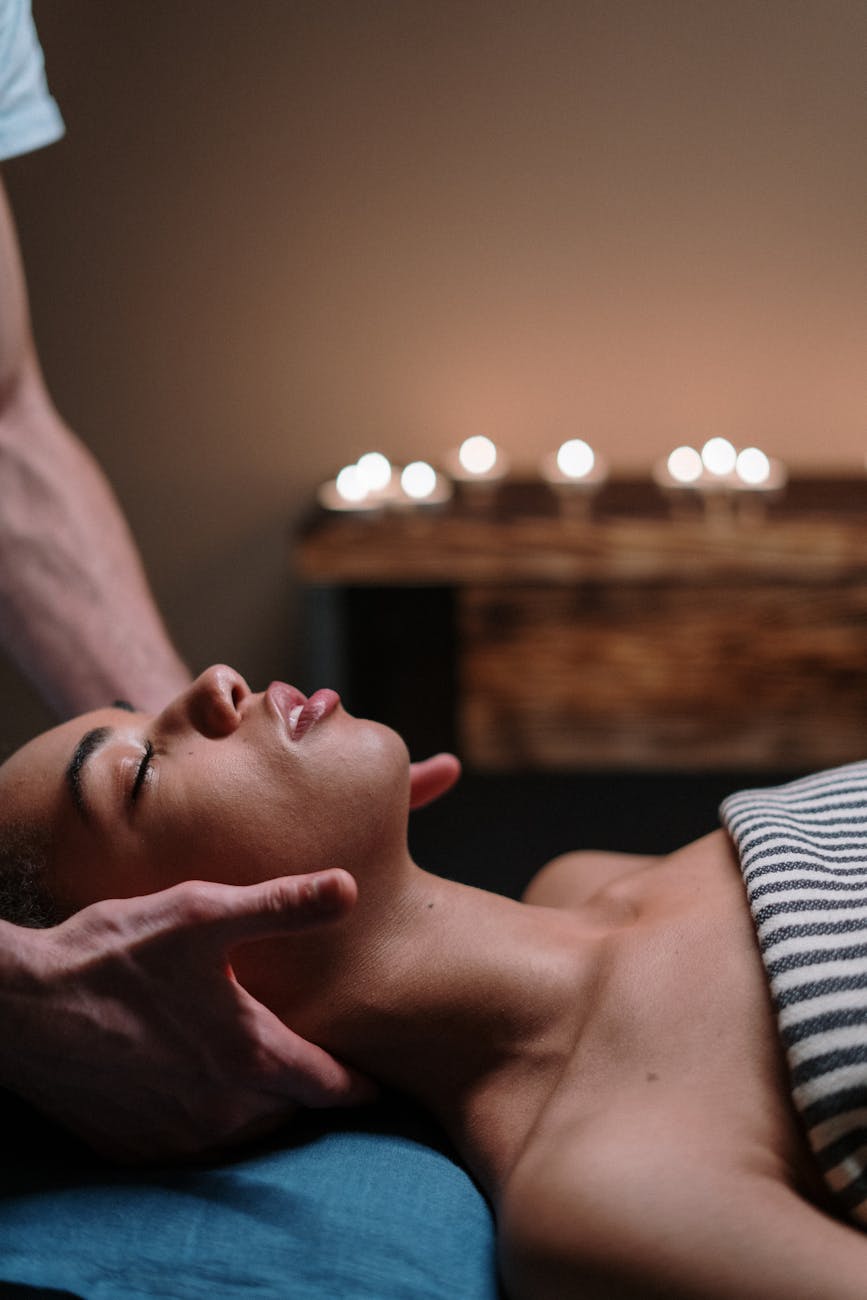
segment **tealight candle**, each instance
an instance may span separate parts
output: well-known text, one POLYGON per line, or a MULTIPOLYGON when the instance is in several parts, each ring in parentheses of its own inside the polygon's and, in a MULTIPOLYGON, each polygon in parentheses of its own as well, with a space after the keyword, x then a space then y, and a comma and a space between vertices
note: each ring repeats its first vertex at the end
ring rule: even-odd
POLYGON ((476 435, 465 439, 458 450, 458 459, 462 468, 470 475, 477 477, 488 475, 494 470, 498 459, 498 451, 496 445, 487 437, 483 435, 476 435))
POLYGON ((356 467, 360 478, 368 492, 384 492, 392 482, 392 465, 386 456, 379 452, 374 451, 363 454, 359 459, 356 467))
POLYGON ((417 461, 411 463, 404 468, 401 474, 401 486, 406 495, 414 501, 422 501, 431 496, 436 486, 436 474, 432 466, 425 462, 417 461))
POLYGON ((694 501, 700 503, 707 522, 716 522, 730 515, 729 497, 737 454, 735 447, 726 438, 714 437, 706 441, 700 451, 689 445, 679 445, 664 459, 657 462, 653 469, 653 479, 668 497, 674 514, 684 514, 683 507, 694 501))
POLYGON ((684 486, 694 484, 701 476, 703 472, 703 460, 699 452, 691 446, 683 445, 673 450, 667 458, 666 467, 668 474, 675 483, 684 486))
POLYGON ((769 457, 758 447, 748 447, 739 452, 736 462, 735 472, 738 514, 741 518, 759 522, 764 516, 767 502, 782 494, 788 477, 785 465, 777 459, 769 457))
POLYGON ((771 463, 766 454, 758 448, 751 447, 743 450, 739 453, 736 460, 735 469, 737 476, 744 486, 758 488, 768 483, 771 475, 771 463))
POLYGON ((557 467, 567 479, 585 479, 591 474, 596 462, 595 452, 587 443, 580 439, 573 439, 565 442, 560 446, 556 455, 557 467))
POLYGON ((735 469, 737 458, 737 452, 733 444, 727 439, 720 437, 714 437, 705 442, 701 452, 701 461, 708 474, 720 479, 728 477, 735 469))
POLYGON ((561 507, 573 513, 585 514, 593 496, 603 485, 607 478, 607 467, 604 461, 584 439, 574 438, 564 442, 555 453, 545 457, 541 466, 541 475, 556 493, 561 507))
POLYGON ((451 478, 460 484, 462 494, 466 501, 478 506, 487 507, 493 502, 499 484, 506 476, 509 466, 508 457, 488 436, 479 434, 466 438, 460 446, 446 455, 446 466, 451 478))
POLYGON ((343 468, 336 477, 335 484, 338 495, 349 504, 356 504, 364 500, 368 493, 368 488, 356 465, 351 465, 343 468))
POLYGON ((403 497, 395 503, 405 507, 441 505, 451 498, 451 486, 448 479, 439 473, 429 464, 423 461, 410 462, 400 473, 400 482, 403 497))
POLYGON ((317 495, 320 504, 329 511, 342 512, 367 512, 378 509, 380 503, 370 494, 357 465, 348 465, 341 469, 334 480, 324 483, 319 489, 317 495))
POLYGON ((665 494, 668 499, 673 515, 680 516, 690 513, 690 503, 698 498, 698 484, 706 473, 701 453, 690 445, 680 445, 671 452, 667 458, 657 461, 652 470, 652 476, 657 485, 665 494))
POLYGON ((778 461, 773 461, 757 447, 749 447, 738 451, 728 439, 716 437, 706 441, 700 453, 690 446, 681 446, 672 451, 665 461, 658 462, 652 471, 655 480, 674 502, 692 499, 700 501, 707 521, 731 521, 734 511, 740 516, 747 514, 746 499, 753 501, 753 514, 763 508, 759 500, 779 491, 787 481, 785 467, 778 461))

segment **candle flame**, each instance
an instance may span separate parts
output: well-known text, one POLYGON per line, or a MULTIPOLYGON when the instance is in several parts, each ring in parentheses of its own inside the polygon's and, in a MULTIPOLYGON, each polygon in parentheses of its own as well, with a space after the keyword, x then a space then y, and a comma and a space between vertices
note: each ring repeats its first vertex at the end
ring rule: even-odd
POLYGON ((432 466, 422 461, 412 462, 405 467, 401 475, 401 486, 408 497, 414 500, 424 500, 432 495, 436 487, 436 474, 432 466))
POLYGON ((701 476, 703 469, 703 462, 702 457, 694 447, 684 445, 673 450, 669 456, 667 462, 668 471, 672 479, 681 484, 688 484, 696 482, 701 476))
POLYGON ((562 474, 568 478, 577 479, 586 477, 593 469, 595 462, 595 454, 589 444, 580 439, 571 439, 563 443, 557 452, 556 461, 558 467, 562 474))
POLYGON ((731 473, 735 468, 737 457, 736 449, 730 441, 721 437, 715 437, 708 440, 702 448, 701 459, 708 472, 717 477, 723 477, 731 473))
POLYGON ((381 453, 375 451, 362 454, 357 463, 357 470, 362 482, 368 491, 382 491, 389 485, 392 475, 392 467, 387 457, 381 453))
POLYGON ((739 478, 746 484, 750 486, 759 486, 764 483, 770 478, 771 470, 770 460, 764 452, 755 447, 748 447, 739 453, 736 463, 736 471, 739 478))
POLYGON ((336 477, 335 483, 336 491, 341 498, 348 503, 353 504, 362 502, 367 495, 368 490, 356 465, 349 465, 340 470, 336 477))
POLYGON ((476 435, 466 439, 459 448, 458 457, 461 465, 468 473, 482 475, 489 473, 495 466, 498 454, 495 444, 487 437, 483 435, 476 435))

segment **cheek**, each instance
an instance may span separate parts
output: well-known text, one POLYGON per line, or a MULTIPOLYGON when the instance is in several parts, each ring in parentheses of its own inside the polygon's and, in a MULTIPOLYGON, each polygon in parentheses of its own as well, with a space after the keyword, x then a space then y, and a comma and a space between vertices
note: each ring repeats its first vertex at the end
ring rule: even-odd
POLYGON ((172 806, 163 809, 147 837, 141 857, 154 882, 153 889, 191 879, 211 880, 220 883, 243 883, 247 875, 246 869, 255 823, 250 804, 240 800, 220 800, 215 793, 191 803, 172 799, 172 806))
POLYGON ((396 733, 376 723, 362 723, 352 738, 353 744, 335 745, 325 768, 328 774, 325 790, 311 806, 311 812, 323 838, 327 837, 334 849, 360 854, 384 848, 396 835, 405 836, 409 791, 409 761, 405 744, 396 733))
POLYGON ((312 733, 298 756, 275 752, 264 755, 251 746, 218 765, 197 764, 194 781, 182 782, 177 774, 162 773, 150 816, 141 823, 147 830, 146 845, 135 872, 150 891, 191 878, 243 884, 340 865, 352 869, 352 863, 381 851, 405 833, 408 798, 408 755, 402 740, 386 727, 352 720, 344 728, 312 733))
POLYGON ((97 836, 82 845, 75 837, 63 836, 62 848, 49 863, 48 880, 52 893, 62 910, 73 912, 105 899, 130 897, 154 891, 153 874, 146 863, 141 861, 134 846, 126 845, 122 853, 117 844, 97 836))

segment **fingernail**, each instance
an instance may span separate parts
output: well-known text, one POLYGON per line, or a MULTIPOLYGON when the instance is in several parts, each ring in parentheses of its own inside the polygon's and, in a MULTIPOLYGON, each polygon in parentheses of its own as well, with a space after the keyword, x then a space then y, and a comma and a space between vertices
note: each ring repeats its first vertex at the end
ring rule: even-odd
POLYGON ((307 903, 311 910, 319 912, 328 912, 337 910, 339 903, 339 892, 333 888, 333 881, 328 878, 324 879, 316 878, 307 883, 305 887, 305 895, 307 903))

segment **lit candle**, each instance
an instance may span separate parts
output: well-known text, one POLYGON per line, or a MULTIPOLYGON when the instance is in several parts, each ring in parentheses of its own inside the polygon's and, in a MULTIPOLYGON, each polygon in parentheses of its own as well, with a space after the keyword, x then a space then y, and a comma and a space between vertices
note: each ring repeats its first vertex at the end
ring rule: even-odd
POLYGON ((507 456, 488 436, 479 434, 466 438, 459 447, 446 455, 446 467, 452 479, 460 485, 463 498, 474 505, 486 507, 493 502, 497 488, 508 472, 509 464, 507 456))
POLYGON ((351 465, 343 468, 338 474, 335 481, 336 490, 340 498, 348 504, 357 504, 363 501, 368 495, 368 489, 363 477, 359 471, 357 465, 351 465))
POLYGON ((785 487, 788 475, 785 465, 777 459, 769 457, 758 447, 748 447, 739 452, 736 462, 735 473, 739 514, 741 518, 759 522, 764 516, 766 504, 772 499, 781 495, 785 487))
POLYGON ((436 473, 432 466, 422 461, 415 461, 406 466, 403 470, 401 476, 401 486, 405 494, 413 501, 424 501, 432 495, 436 486, 436 473))
POLYGON ((652 475, 656 483, 666 494, 676 515, 684 513, 682 507, 692 502, 699 502, 708 523, 730 515, 730 495, 734 480, 734 470, 737 454, 735 447, 726 438, 714 437, 706 441, 700 451, 689 445, 679 445, 664 459, 657 462, 652 475))
POLYGON ((720 437, 714 437, 705 442, 701 454, 701 460, 705 470, 713 478, 722 480, 730 477, 735 469, 737 458, 737 452, 733 444, 727 439, 720 437))
POLYGON ((607 465, 586 441, 575 437, 564 442, 555 453, 545 457, 541 466, 541 474, 555 492, 562 507, 574 513, 585 514, 594 494, 600 490, 607 478, 607 465))
POLYGON ((368 512, 379 508, 380 502, 371 494, 357 465, 349 465, 342 468, 334 479, 320 486, 317 496, 319 502, 326 510, 338 512, 368 512))
POLYGON ((379 452, 375 451, 363 454, 359 459, 356 467, 360 478, 369 493, 381 493, 387 490, 392 481, 393 475, 391 463, 386 456, 379 452))
POLYGON ((476 435, 464 440, 458 451, 458 460, 463 470, 469 475, 475 478, 486 476, 490 476, 497 466, 498 458, 498 449, 491 439, 483 435, 476 435))
POLYGON ((734 474, 735 487, 738 492, 749 495, 760 495, 766 499, 780 492, 786 485, 788 475, 786 467, 780 460, 770 457, 758 447, 751 446, 740 451, 737 455, 734 474))
POLYGON ((771 462, 765 453, 755 446, 743 450, 738 454, 735 467, 738 478, 743 485, 748 488, 761 488, 769 482, 771 475, 771 462))
POLYGON ((652 477, 659 487, 665 492, 674 494, 672 499, 677 500, 679 496, 689 496, 690 492, 696 492, 698 484, 705 472, 701 453, 690 445, 679 445, 665 459, 657 461, 653 468, 652 477))
POLYGON ((743 517, 745 500, 758 501, 780 491, 786 482, 786 471, 781 462, 772 460, 757 447, 749 447, 739 451, 728 439, 716 437, 706 441, 700 453, 690 446, 681 446, 672 451, 665 461, 658 462, 653 471, 653 478, 674 502, 692 499, 700 501, 707 519, 712 521, 731 520, 733 512, 743 517))
POLYGON ((704 468, 701 454, 694 448, 686 444, 673 450, 668 457, 666 464, 666 470, 673 482, 679 485, 686 486, 696 483, 701 476, 704 468))
POLYGON ((406 507, 441 505, 450 499, 452 492, 449 480, 425 461, 415 461, 407 465, 400 474, 401 498, 395 503, 406 507))
POLYGON ((456 451, 452 451, 447 457, 450 472, 455 479, 464 482, 495 481, 504 477, 508 469, 508 459, 490 438, 484 435, 474 435, 464 440, 456 451))

